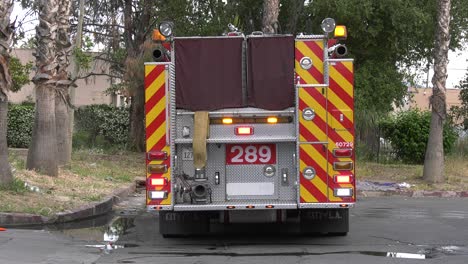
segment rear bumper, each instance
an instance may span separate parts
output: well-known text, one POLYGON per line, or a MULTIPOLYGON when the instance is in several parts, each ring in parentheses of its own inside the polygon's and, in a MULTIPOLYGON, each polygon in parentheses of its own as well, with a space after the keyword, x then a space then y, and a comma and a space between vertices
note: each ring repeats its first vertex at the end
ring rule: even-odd
POLYGON ((162 206, 158 207, 152 206, 147 206, 147 211, 175 210, 173 211, 213 211, 236 210, 264 210, 287 209, 322 209, 339 208, 343 209, 350 208, 354 207, 354 203, 303 203, 299 204, 292 202, 280 202, 276 201, 271 203, 265 202, 246 203, 244 202, 235 202, 225 203, 215 202, 208 204, 180 204, 173 206, 162 206))

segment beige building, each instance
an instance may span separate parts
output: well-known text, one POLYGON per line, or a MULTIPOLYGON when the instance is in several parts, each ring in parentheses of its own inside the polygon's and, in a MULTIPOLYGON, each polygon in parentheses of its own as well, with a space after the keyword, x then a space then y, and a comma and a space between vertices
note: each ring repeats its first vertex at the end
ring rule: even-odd
MULTIPOLYGON (((406 103, 402 110, 406 110, 410 108, 417 108, 423 110, 429 110, 429 99, 432 94, 432 88, 416 88, 412 87, 408 89, 409 97, 405 99, 406 103)), ((446 90, 447 110, 449 110, 451 106, 460 106, 461 102, 459 98, 460 89, 449 88, 446 90)))
MULTIPOLYGON (((118 106, 124 105, 123 97, 119 95, 109 95, 104 92, 111 86, 110 77, 105 75, 99 75, 97 76, 92 76, 85 79, 81 79, 77 81, 75 105, 77 107, 86 105, 97 104, 112 104, 118 106)), ((31 82, 30 84, 23 86, 21 90, 15 93, 11 92, 9 95, 9 101, 13 103, 20 103, 26 101, 34 101, 34 84, 31 82)), ((28 62, 35 62, 32 49, 14 49, 12 52, 12 56, 16 57, 24 64, 28 62)), ((91 64, 91 68, 88 72, 80 73, 81 76, 86 76, 91 72, 101 74, 109 73, 109 65, 99 60, 91 64)), ((31 79, 34 75, 34 68, 30 75, 31 79)))

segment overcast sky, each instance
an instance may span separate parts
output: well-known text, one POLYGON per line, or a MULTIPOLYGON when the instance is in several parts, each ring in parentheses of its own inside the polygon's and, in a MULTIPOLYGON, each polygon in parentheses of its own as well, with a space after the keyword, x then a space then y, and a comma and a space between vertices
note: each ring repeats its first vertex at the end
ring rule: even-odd
MULTIPOLYGON (((448 78, 446 85, 447 88, 454 88, 464 77, 468 70, 468 49, 464 51, 449 52, 448 78)), ((33 17, 25 18, 25 21, 31 21, 23 26, 28 30, 28 33, 31 37, 35 32, 34 28, 37 22, 33 17)), ((15 1, 15 7, 13 13, 13 17, 18 16, 18 20, 24 19, 25 13, 15 1)), ((431 68, 429 74, 429 87, 432 87, 431 81, 433 74, 433 68, 431 68)), ((421 73, 422 79, 422 84, 425 85, 427 78, 427 74, 421 73)))

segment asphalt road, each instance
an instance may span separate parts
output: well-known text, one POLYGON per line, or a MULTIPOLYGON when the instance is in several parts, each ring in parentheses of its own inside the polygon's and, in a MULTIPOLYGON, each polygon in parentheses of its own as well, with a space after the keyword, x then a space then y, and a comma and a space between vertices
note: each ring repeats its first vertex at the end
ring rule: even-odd
POLYGON ((57 231, 11 230, 0 232, 0 263, 100 263, 269 263, 317 263, 321 264, 352 263, 366 264, 383 263, 453 263, 468 264, 468 199, 418 198, 367 198, 361 199, 356 207, 351 210, 351 230, 347 237, 303 236, 296 234, 281 234, 285 227, 249 226, 242 229, 243 233, 197 237, 164 239, 158 233, 157 217, 148 213, 131 211, 130 215, 121 218, 125 224, 117 228, 123 233, 116 244, 127 247, 113 250, 109 255, 96 248, 85 247, 100 243, 105 228, 66 229, 57 231), (271 231, 264 234, 258 235, 259 227, 271 231), (396 258, 394 253, 408 253, 416 255, 396 255, 403 258, 396 258), (423 257, 427 259, 410 259, 406 257, 423 257))

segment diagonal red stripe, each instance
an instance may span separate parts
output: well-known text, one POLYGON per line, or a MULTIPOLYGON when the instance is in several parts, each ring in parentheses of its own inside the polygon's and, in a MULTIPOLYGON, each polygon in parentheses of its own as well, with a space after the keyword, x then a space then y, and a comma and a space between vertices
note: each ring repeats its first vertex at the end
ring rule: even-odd
POLYGON ((317 41, 316 41, 310 40, 312 41, 304 41, 304 42, 321 61, 323 61, 324 52, 322 48, 317 44, 317 41))
POLYGON ((147 89, 156 79, 165 69, 165 65, 158 65, 146 76, 145 77, 145 82, 144 80, 145 85, 145 89, 147 89))
MULTIPOLYGON (((320 166, 319 165, 303 148, 300 148, 300 158, 307 166, 311 166, 315 168, 316 170, 317 176, 325 183, 327 183, 327 177, 326 179, 327 172, 320 166)), ((322 155, 324 159, 327 159, 326 154, 326 153, 323 155, 322 155)), ((320 150, 316 150, 320 153, 322 151, 320 150)), ((323 146, 321 143, 320 146, 323 146)), ((313 144, 312 147, 314 147, 315 148, 313 144)))
POLYGON ((352 97, 340 86, 338 84, 330 75, 329 81, 330 81, 329 87, 338 97, 342 99, 345 104, 351 109, 353 109, 354 105, 354 102, 352 97))
MULTIPOLYGON (((324 81, 323 73, 321 73, 314 65, 308 70, 307 70, 318 83, 323 83, 324 81)), ((300 51, 300 50, 296 48, 296 54, 295 54, 298 64, 300 60, 300 59, 304 57, 306 56, 300 51)), ((301 84, 305 84, 305 82, 302 77, 300 80, 301 84)))
POLYGON ((322 193, 318 188, 309 181, 304 178, 303 177, 301 172, 301 185, 303 185, 318 201, 316 202, 326 202, 327 200, 327 196, 322 193))
POLYGON ((165 94, 165 84, 162 84, 161 87, 159 87, 155 94, 150 98, 148 102, 146 102, 145 107, 145 113, 148 114, 158 102, 164 98, 165 94))
POLYGON ((354 76, 352 72, 346 68, 342 62, 337 62, 333 67, 351 84, 355 83, 354 82, 354 76))
POLYGON ((163 123, 166 118, 166 109, 165 109, 154 119, 152 123, 147 126, 146 131, 146 139, 148 140, 151 136, 163 123))
MULTIPOLYGON (((314 119, 314 120, 307 122, 314 122, 314 123, 326 136, 327 132, 327 124, 317 115, 314 119)), ((301 124, 300 134, 303 136, 305 136, 304 134, 308 133, 309 134, 311 133, 305 126, 303 123, 299 123, 301 124), (305 133, 302 132, 304 131, 305 133)), ((299 106, 301 111, 307 107, 306 103, 301 100, 303 99, 300 99, 299 102, 299 106)), ((305 138, 308 142, 309 140, 307 139, 310 137, 305 137, 305 138)), ((310 141, 314 141, 315 140, 310 140, 310 141)), ((314 138, 316 138, 315 135, 314 138)))

